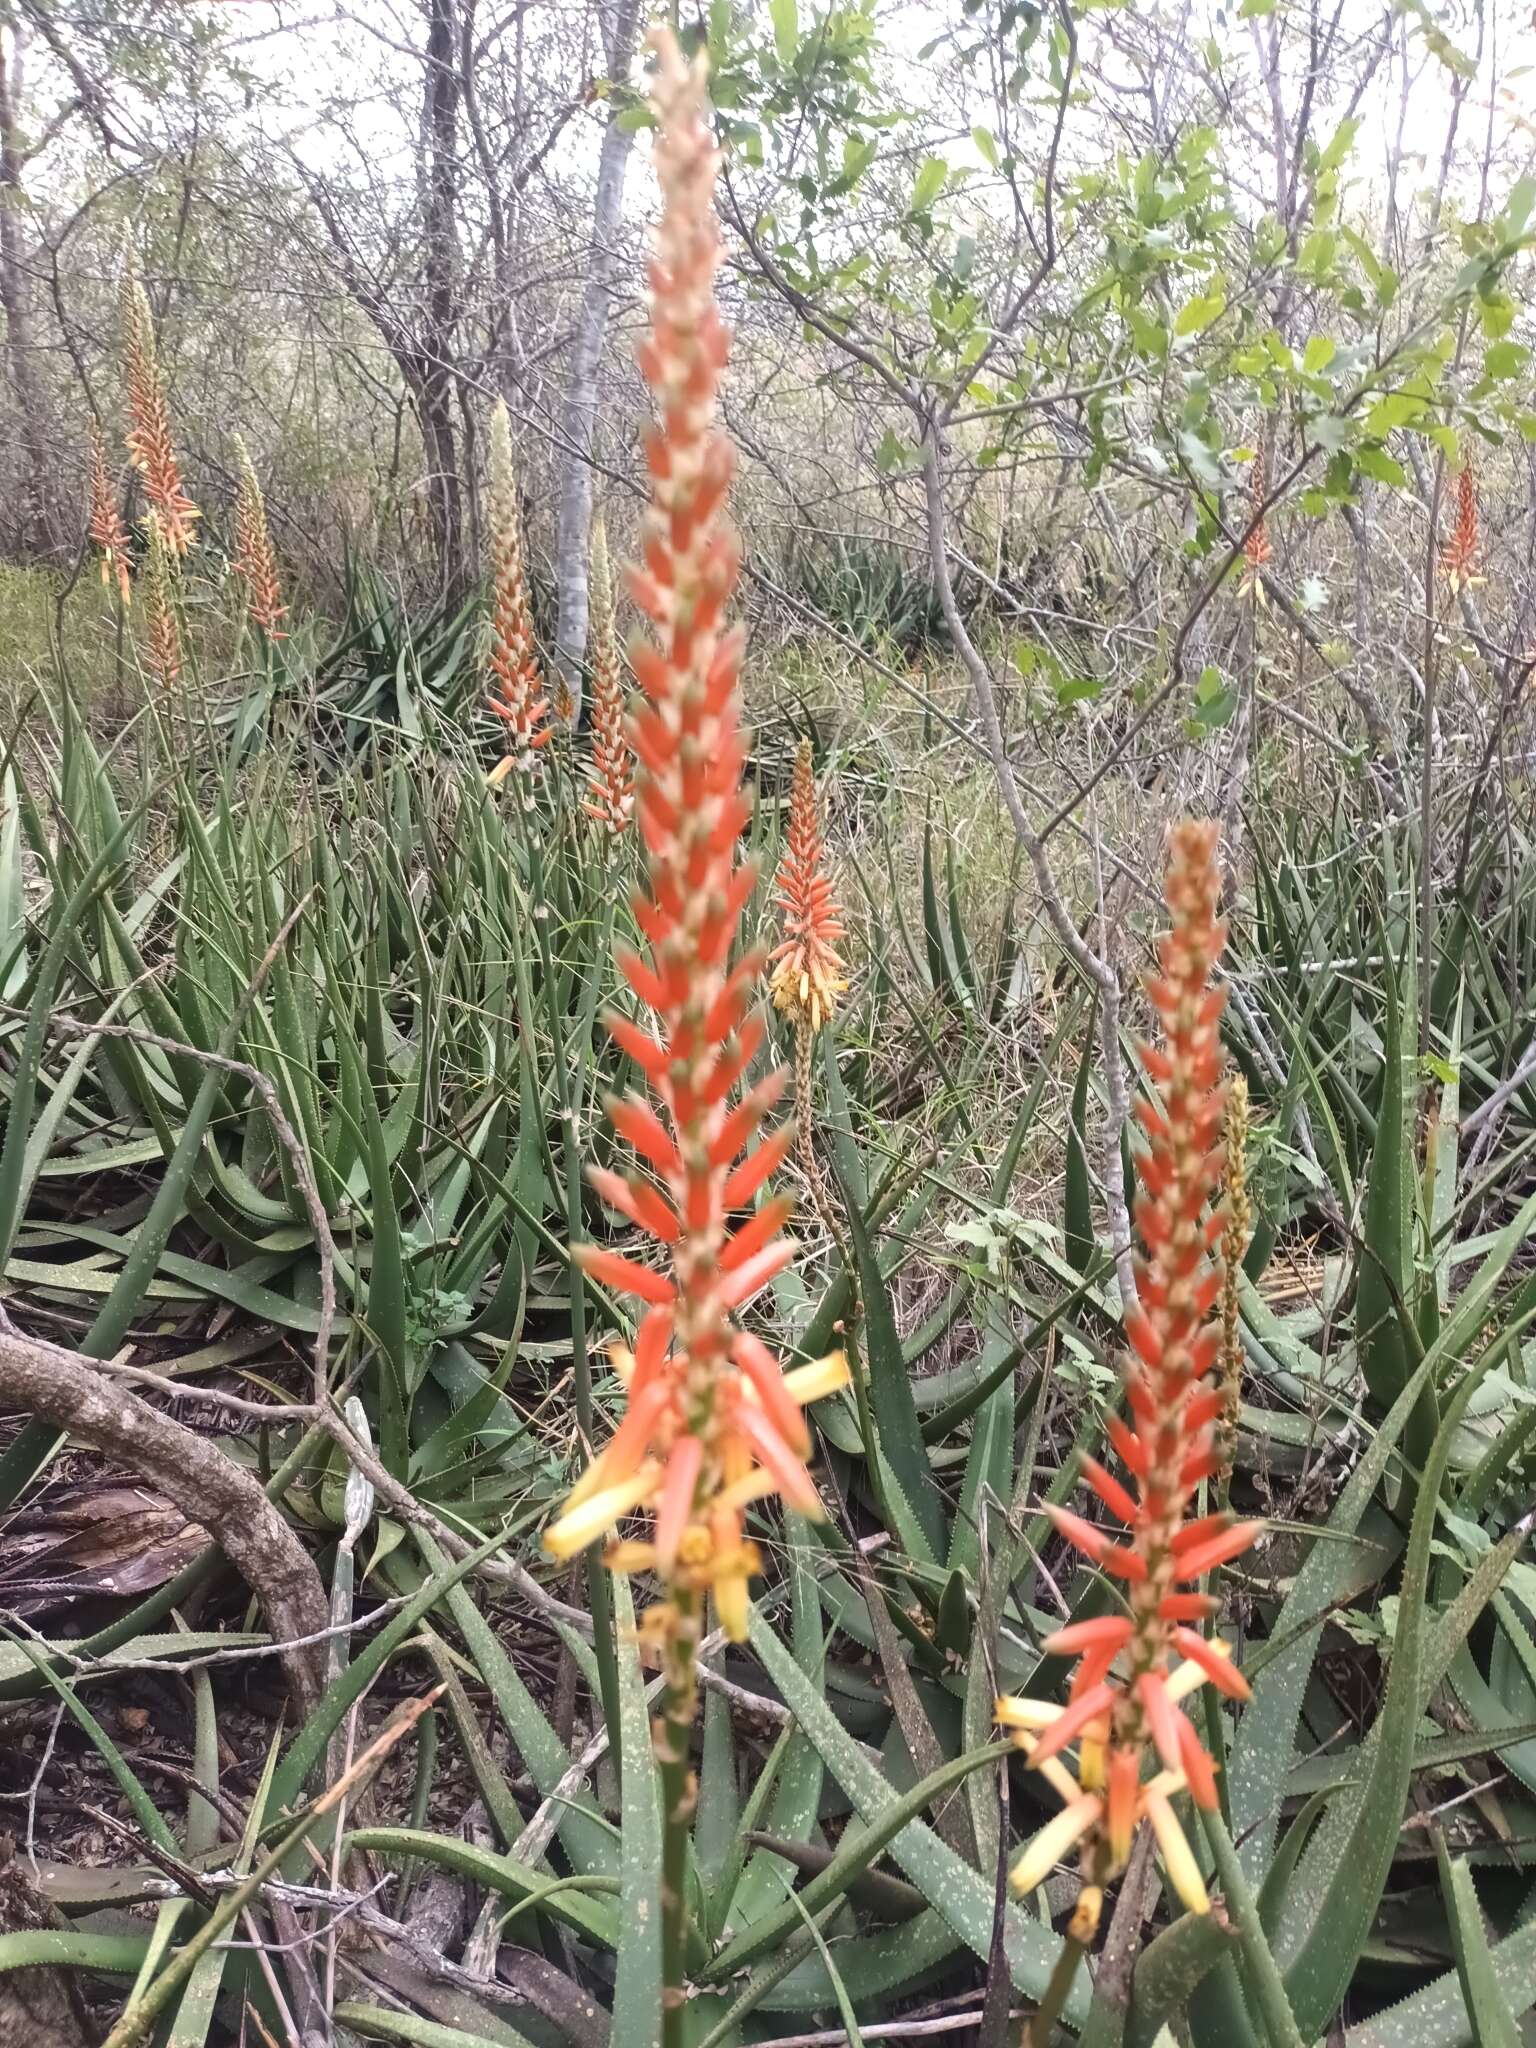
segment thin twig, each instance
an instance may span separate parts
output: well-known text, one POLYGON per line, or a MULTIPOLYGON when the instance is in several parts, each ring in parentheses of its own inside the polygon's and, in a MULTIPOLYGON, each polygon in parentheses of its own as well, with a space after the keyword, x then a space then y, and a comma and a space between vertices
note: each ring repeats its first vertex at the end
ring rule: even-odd
POLYGON ((993 768, 1009 819, 1033 871, 1042 902, 1061 946, 1099 993, 1107 1113, 1102 1168, 1109 1227, 1122 1303, 1128 1310, 1137 1300, 1132 1254, 1132 1241, 1119 1142, 1130 1112, 1120 1037, 1121 992, 1116 967, 1089 945, 1067 910, 1041 838, 1028 816, 1009 755, 990 669, 970 634, 958 606, 949 569, 941 459, 937 428, 930 422, 924 437, 922 453, 931 568, 947 627, 972 686, 993 768))
POLYGON ((133 1659, 111 1652, 99 1657, 76 1657, 68 1643, 44 1638, 32 1625, 9 1609, 0 1608, 7 1626, 28 1634, 75 1678, 106 1672, 117 1673, 129 1672, 182 1673, 283 1654, 287 1650, 331 1642, 342 1636, 369 1632, 408 1603, 409 1596, 400 1595, 382 1602, 365 1616, 287 1641, 232 1645, 226 1649, 183 1658, 133 1659))

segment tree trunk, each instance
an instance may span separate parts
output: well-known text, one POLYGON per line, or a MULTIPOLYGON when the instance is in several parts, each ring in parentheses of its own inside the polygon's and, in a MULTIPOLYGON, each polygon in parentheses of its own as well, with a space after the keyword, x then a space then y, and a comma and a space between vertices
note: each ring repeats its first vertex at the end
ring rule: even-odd
POLYGON ((454 373, 458 275, 457 208, 458 187, 457 124, 461 81, 457 70, 454 0, 431 0, 424 87, 425 143, 428 156, 424 226, 424 262, 427 316, 417 396, 428 474, 428 490, 441 587, 450 599, 462 590, 464 575, 462 495, 454 417, 454 373))
POLYGON ((33 557, 48 553, 60 528, 50 496, 48 451, 45 438, 43 397, 36 374, 30 312, 22 263, 20 222, 25 202, 23 186, 24 159, 18 128, 23 56, 17 31, 12 28, 10 57, 0 30, 0 307, 5 315, 7 369, 15 403, 18 425, 17 440, 22 462, 17 543, 24 556, 33 557))
MULTIPOLYGON (((587 278, 574 336, 563 414, 563 446, 558 505, 557 578, 558 611, 556 665, 579 711, 589 614, 588 551, 593 494, 592 454, 598 391, 598 371, 607 327, 618 253, 616 243, 632 134, 619 120, 622 102, 613 104, 601 147, 587 278)), ((609 0, 601 15, 610 79, 615 86, 626 84, 634 48, 639 0, 609 0)))

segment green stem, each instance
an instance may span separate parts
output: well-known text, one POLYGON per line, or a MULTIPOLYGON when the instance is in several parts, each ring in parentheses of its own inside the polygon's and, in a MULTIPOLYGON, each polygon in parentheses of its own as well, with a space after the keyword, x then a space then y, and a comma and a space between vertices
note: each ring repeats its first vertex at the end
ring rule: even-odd
POLYGON ((1035 2013, 1025 2021, 1020 2048, 1049 2048, 1059 2020, 1087 1950, 1087 1944, 1074 1939, 1069 1932, 1051 1975, 1044 1997, 1035 2013))
POLYGON ((1226 1725, 1224 1721, 1219 1697, 1214 1686, 1207 1685, 1202 1688, 1208 1748, 1216 1768, 1221 1817, 1229 1829, 1231 1824, 1229 1777, 1226 1767, 1226 1725))
POLYGON ((850 1287, 857 1288, 857 1274, 841 1223, 830 1200, 815 1149, 813 1067, 815 1036, 809 1018, 803 1015, 796 1019, 794 1063, 793 1067, 797 1150, 812 1201, 823 1221, 849 1279, 850 1287))
POLYGON ((1263 1929, 1257 1905, 1227 1827, 1219 1813, 1203 1813, 1202 1819, 1230 1920, 1241 1938, 1241 1966, 1273 2048, 1306 2048, 1286 1994, 1281 1972, 1263 1929))
POLYGON ((1419 805, 1419 833, 1420 885, 1418 945, 1426 969, 1422 972, 1418 1024, 1418 1049, 1421 1059, 1429 1054, 1433 979, 1427 965, 1433 959, 1435 899, 1433 870, 1434 802, 1434 724, 1436 713, 1439 615, 1437 569, 1440 506, 1442 500, 1446 458, 1443 449, 1437 454, 1428 519, 1424 576, 1423 719, 1419 805))
POLYGON ((702 1614, 702 1596, 679 1588, 672 1595, 674 1620, 663 1651, 664 1686, 660 1713, 652 1727, 661 1784, 663 1815, 663 1844, 661 1886, 662 1920, 662 1990, 663 2048, 683 2048, 687 2037, 688 1853, 697 1796, 696 1782, 691 1766, 691 1742, 697 1707, 696 1661, 702 1614))

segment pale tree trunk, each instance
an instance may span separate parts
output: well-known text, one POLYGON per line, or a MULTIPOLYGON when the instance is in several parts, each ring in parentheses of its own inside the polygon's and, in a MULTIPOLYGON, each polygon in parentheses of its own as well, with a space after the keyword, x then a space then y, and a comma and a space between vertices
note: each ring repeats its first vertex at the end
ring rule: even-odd
POLYGON ((429 33, 426 47, 423 151, 426 159, 424 279, 427 315, 416 396, 428 472, 429 502, 442 591, 450 601, 459 595, 465 577, 462 494, 453 406, 455 334, 458 316, 459 254, 456 225, 459 199, 457 122, 460 96, 453 0, 431 0, 429 33))
MULTIPOLYGON (((592 461, 600 360, 608 323, 618 253, 616 243, 632 134, 618 119, 623 102, 614 103, 601 147, 587 278, 574 335, 562 421, 563 441, 558 511, 557 574, 558 611, 556 665, 578 710, 582 694, 581 664, 586 648, 589 615, 588 548, 593 495, 592 461)), ((636 36, 640 0, 603 0, 599 9, 610 79, 616 88, 627 82, 636 36)))
POLYGON ((36 373, 30 311, 22 262, 21 217, 25 201, 23 183, 24 158, 19 130, 22 83, 22 46, 19 32, 12 28, 8 53, 4 33, 0 30, 0 307, 5 315, 7 368, 16 408, 21 466, 21 513, 16 537, 24 555, 36 556, 50 551, 56 524, 50 499, 48 453, 44 430, 43 400, 36 373))

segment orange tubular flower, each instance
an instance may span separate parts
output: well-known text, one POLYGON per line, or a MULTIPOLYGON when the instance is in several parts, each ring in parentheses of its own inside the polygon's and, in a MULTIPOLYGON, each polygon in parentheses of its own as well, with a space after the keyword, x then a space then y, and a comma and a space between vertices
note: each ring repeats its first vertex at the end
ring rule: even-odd
POLYGON ((524 802, 531 807, 538 752, 551 738, 548 703, 533 628, 526 583, 512 457, 510 422, 505 402, 498 398, 490 414, 488 502, 492 582, 492 609, 490 666, 494 682, 488 708, 507 724, 510 751, 491 776, 498 783, 515 770, 522 780, 524 802))
POLYGON ((632 1097, 610 1104, 613 1123, 655 1178, 593 1170, 601 1197, 666 1251, 667 1270, 591 1245, 576 1254, 592 1278, 645 1304, 632 1353, 616 1355, 629 1400, 623 1425, 579 1481, 544 1540, 552 1554, 568 1558, 639 1509, 650 1513, 649 1540, 617 1544, 607 1555, 613 1569, 654 1569, 669 1595, 647 1618, 647 1632, 663 1650, 665 1761, 681 1768, 694 1702, 694 1658, 706 1590, 731 1638, 744 1638, 757 1553, 742 1531, 743 1509, 773 1492, 805 1515, 820 1513, 802 1407, 845 1381, 841 1356, 785 1375, 763 1342, 734 1326, 733 1315, 789 1261, 784 1199, 766 1200, 734 1231, 727 1219, 748 1208, 788 1149, 785 1129, 744 1150, 782 1088, 777 1074, 731 1099, 765 1032, 748 1007, 761 956, 730 957, 755 874, 735 853, 749 816, 738 676, 743 636, 723 619, 738 574, 739 544, 723 513, 734 457, 713 421, 730 339, 714 300, 719 238, 712 198, 717 159, 705 117, 703 60, 687 64, 670 34, 658 33, 654 104, 658 128, 655 161, 664 204, 650 271, 652 328, 638 355, 659 416, 645 438, 652 487, 641 566, 631 571, 631 592, 652 628, 629 649, 641 694, 627 725, 638 767, 637 814, 649 885, 633 904, 649 957, 620 952, 619 968, 653 1019, 653 1030, 615 1016, 611 1033, 648 1078, 655 1106, 632 1097))
POLYGON ((99 427, 93 424, 91 435, 89 480, 90 498, 89 536, 99 550, 103 587, 109 587, 115 574, 124 607, 131 602, 128 534, 119 510, 114 484, 108 466, 105 443, 99 427))
POLYGON ((273 641, 287 637, 278 627, 287 610, 282 603, 276 558, 270 539, 262 491, 243 438, 237 435, 235 441, 240 472, 237 499, 234 567, 246 586, 249 616, 273 641))
POLYGON ((605 527, 600 515, 593 526, 590 573, 593 650, 592 669, 592 752, 589 795, 583 807, 615 841, 623 836, 634 807, 633 761, 624 730, 624 684, 615 628, 613 597, 605 527))
POLYGON ((787 846, 778 877, 778 903, 785 913, 786 940, 773 952, 772 998, 776 1008, 796 1024, 807 1022, 813 1035, 832 1016, 847 985, 835 942, 844 935, 841 913, 825 871, 810 739, 802 739, 797 750, 792 788, 787 846))
POLYGON ((1477 580, 1474 573, 1479 554, 1479 518, 1475 476, 1469 461, 1462 467, 1457 480, 1457 519, 1450 537, 1441 550, 1440 563, 1453 592, 1477 580))
POLYGON ((175 559, 185 556, 193 545, 195 522, 201 516, 197 507, 184 493, 180 471, 173 447, 165 385, 156 350, 150 305, 142 285, 130 269, 125 269, 120 287, 128 406, 131 424, 124 441, 131 459, 142 476, 146 498, 157 519, 166 549, 175 559))
POLYGON ((1224 1395, 1206 1382, 1221 1353, 1221 1326, 1210 1314, 1221 1290, 1221 1269, 1211 1256, 1227 1222, 1222 1208, 1206 1213, 1222 1171, 1219 1021, 1225 993, 1210 980, 1226 935, 1218 916, 1217 827, 1185 820, 1172 833, 1165 883, 1173 928, 1160 945, 1161 972, 1146 987, 1165 1029, 1165 1044, 1143 1054, 1163 1102, 1137 1105, 1148 1143, 1140 1161, 1136 1220, 1144 1251, 1137 1268, 1140 1305, 1126 1316, 1128 1423, 1111 1418, 1108 1434, 1130 1478, 1129 1487, 1089 1458, 1083 1474, 1125 1537, 1063 1509, 1051 1510, 1059 1533, 1126 1587, 1128 1612, 1070 1624, 1044 1641, 1047 1653, 1079 1656, 1066 1707, 1017 1697, 999 1699, 996 1714, 1068 1803, 1026 1849, 1012 1876, 1016 1888, 1029 1891, 1074 1844, 1080 1844, 1084 1882, 1094 1896, 1124 1869, 1139 1822, 1152 1823, 1169 1881, 1189 1910, 1207 1910, 1207 1893, 1168 1798, 1184 1788, 1205 1809, 1217 1805, 1214 1767, 1179 1702, 1209 1682, 1234 1699, 1248 1696, 1223 1644, 1198 1631, 1215 1606, 1197 1582, 1249 1546, 1261 1525, 1214 1514, 1190 1522, 1185 1513, 1198 1486, 1217 1471, 1216 1427, 1224 1395), (1058 1758, 1072 1741, 1081 1744, 1076 1779, 1058 1758), (1142 1763, 1151 1749, 1163 1768, 1144 1783, 1142 1763))
POLYGON ((157 514, 153 510, 146 517, 148 544, 143 582, 144 598, 145 659, 150 673, 164 694, 173 691, 182 671, 180 633, 173 598, 173 558, 157 514))

